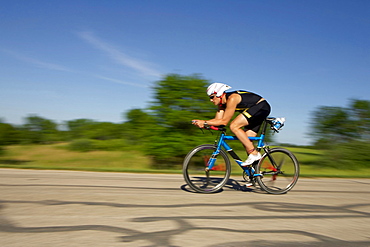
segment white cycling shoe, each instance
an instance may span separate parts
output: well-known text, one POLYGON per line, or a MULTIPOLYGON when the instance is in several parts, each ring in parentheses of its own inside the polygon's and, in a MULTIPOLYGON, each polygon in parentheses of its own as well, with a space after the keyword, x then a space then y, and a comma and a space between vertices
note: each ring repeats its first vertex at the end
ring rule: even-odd
POLYGON ((241 164, 241 166, 247 166, 251 165, 255 162, 261 159, 261 157, 262 157, 260 153, 259 152, 256 154, 250 154, 246 160, 246 161, 241 164))

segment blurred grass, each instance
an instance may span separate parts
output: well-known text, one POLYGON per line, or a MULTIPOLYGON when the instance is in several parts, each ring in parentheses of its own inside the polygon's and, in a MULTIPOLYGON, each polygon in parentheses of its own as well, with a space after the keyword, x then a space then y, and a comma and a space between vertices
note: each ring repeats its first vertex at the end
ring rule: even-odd
POLYGON ((70 151, 62 147, 66 144, 55 144, 53 145, 18 145, 6 147, 4 155, 0 159, 0 167, 11 168, 48 169, 84 170, 91 171, 131 171, 136 172, 150 170, 150 159, 146 157, 138 151, 101 151, 79 152, 70 151))
MULTIPOLYGON (((151 167, 151 159, 138 150, 122 151, 100 151, 80 152, 70 151, 65 148, 66 144, 54 144, 50 145, 17 145, 5 147, 4 153, 0 158, 0 167, 5 168, 39 169, 62 170, 102 171, 111 172, 132 172, 155 173, 182 173, 180 164, 175 168, 171 170, 167 169, 155 169, 151 167)), ((345 170, 325 167, 321 167, 316 160, 325 155, 325 151, 306 148, 294 147, 289 149, 296 155, 300 163, 301 170, 300 175, 303 177, 353 177, 370 178, 370 168, 356 169, 349 168, 345 170)), ((243 174, 241 170, 232 160, 232 174, 236 175, 243 174)), ((247 157, 244 154, 238 150, 237 152, 243 159, 247 157)))

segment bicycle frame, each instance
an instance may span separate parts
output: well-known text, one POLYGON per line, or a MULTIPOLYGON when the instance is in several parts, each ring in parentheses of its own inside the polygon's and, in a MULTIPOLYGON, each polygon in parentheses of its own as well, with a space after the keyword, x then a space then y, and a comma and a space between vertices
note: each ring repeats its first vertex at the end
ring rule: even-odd
MULTIPOLYGON (((243 161, 240 158, 234 151, 226 142, 228 140, 237 140, 239 139, 235 136, 226 135, 225 131, 222 131, 218 140, 215 144, 216 149, 215 150, 208 162, 207 170, 212 170, 212 167, 213 169, 216 159, 216 158, 222 148, 224 148, 241 168, 244 170, 249 177, 253 177, 262 176, 262 174, 255 174, 255 169, 251 166, 242 166, 243 161)), ((254 141, 258 141, 257 148, 258 151, 265 147, 265 134, 267 126, 267 122, 265 121, 264 121, 261 134, 257 137, 249 137, 249 140, 254 141)))

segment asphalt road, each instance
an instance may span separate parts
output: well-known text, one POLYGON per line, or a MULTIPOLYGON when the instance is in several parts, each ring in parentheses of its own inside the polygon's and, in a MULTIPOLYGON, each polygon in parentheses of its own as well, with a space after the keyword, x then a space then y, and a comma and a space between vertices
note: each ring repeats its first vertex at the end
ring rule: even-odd
MULTIPOLYGON (((294 189, 285 195, 271 195, 263 193, 257 189, 242 189, 226 187, 222 192, 214 194, 201 194, 188 191, 181 175, 110 173, 0 169, 0 247, 63 246, 187 246, 289 246, 370 246, 370 179, 300 179, 294 189)), ((236 185, 241 183, 241 177, 234 177, 236 185)))

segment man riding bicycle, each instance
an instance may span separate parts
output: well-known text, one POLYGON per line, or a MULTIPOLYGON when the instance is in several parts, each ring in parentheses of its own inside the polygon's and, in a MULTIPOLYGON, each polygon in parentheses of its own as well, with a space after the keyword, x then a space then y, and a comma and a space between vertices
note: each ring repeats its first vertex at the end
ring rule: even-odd
POLYGON ((214 119, 208 120, 193 120, 193 124, 201 128, 203 128, 208 125, 216 126, 228 124, 236 111, 241 112, 230 124, 230 130, 234 133, 244 146, 248 155, 247 159, 241 166, 248 166, 261 159, 261 154, 255 149, 254 144, 250 141, 248 137, 256 137, 262 123, 270 113, 271 109, 269 103, 262 97, 254 93, 242 90, 228 92, 224 92, 232 88, 230 86, 222 83, 212 83, 207 89, 207 93, 214 105, 219 106, 214 119))

